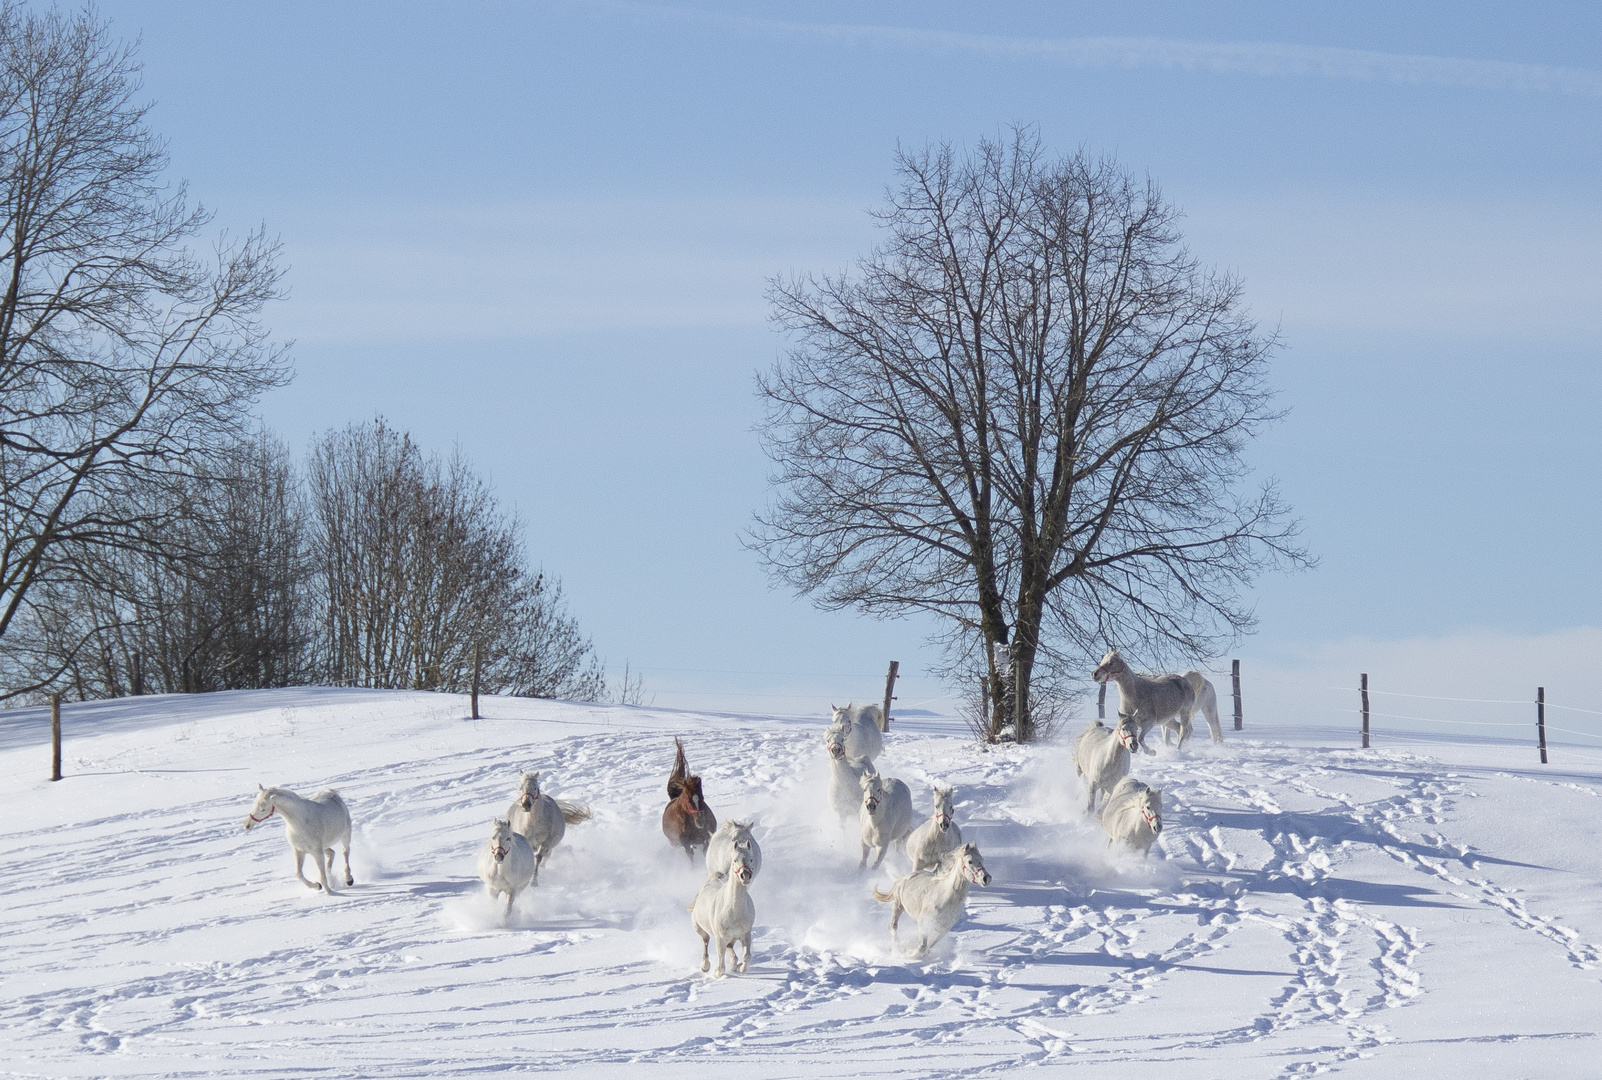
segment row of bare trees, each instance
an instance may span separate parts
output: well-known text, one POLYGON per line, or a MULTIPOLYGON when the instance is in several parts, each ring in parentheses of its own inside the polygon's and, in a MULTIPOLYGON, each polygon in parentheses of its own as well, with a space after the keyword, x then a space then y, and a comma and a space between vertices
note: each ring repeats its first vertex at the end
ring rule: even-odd
POLYGON ((589 700, 640 693, 637 681, 609 695, 604 666, 563 602, 561 584, 528 564, 518 520, 502 511, 493 493, 461 456, 426 455, 409 436, 380 420, 326 433, 315 442, 302 475, 285 446, 266 434, 235 443, 216 468, 144 493, 160 511, 165 535, 127 546, 66 545, 57 557, 74 571, 40 586, 24 618, 12 624, 0 666, 9 697, 63 688, 79 698, 318 684, 463 692, 471 687, 476 665, 484 692, 589 700))

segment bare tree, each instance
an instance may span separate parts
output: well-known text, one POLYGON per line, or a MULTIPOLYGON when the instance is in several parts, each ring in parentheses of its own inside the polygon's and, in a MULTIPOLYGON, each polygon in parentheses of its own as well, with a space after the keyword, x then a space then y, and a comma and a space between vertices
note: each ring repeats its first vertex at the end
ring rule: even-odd
POLYGON ((93 12, 73 16, 0 4, 0 198, 5 215, 0 255, 0 639, 9 632, 37 588, 72 582, 85 566, 85 553, 161 545, 174 502, 146 497, 150 490, 201 467, 245 427, 253 400, 288 375, 282 351, 272 346, 259 319, 263 306, 280 293, 276 245, 259 233, 234 241, 219 237, 207 252, 194 250, 211 215, 189 204, 184 187, 164 187, 165 149, 145 123, 147 106, 136 102, 139 69, 130 46, 114 40, 93 12))
POLYGON ((1273 412, 1263 376, 1275 343, 1243 311, 1238 280, 1202 269, 1182 244, 1175 211, 1150 181, 1139 181, 1108 159, 1048 157, 1031 131, 1019 130, 1007 143, 984 141, 965 155, 948 146, 897 156, 898 183, 879 217, 886 239, 849 275, 773 282, 775 319, 795 344, 758 386, 768 406, 762 437, 775 464, 777 494, 751 536, 773 574, 826 608, 854 607, 879 616, 924 610, 945 619, 953 672, 979 666, 990 686, 990 736, 1033 737, 1032 685, 1056 686, 1112 642, 1160 659, 1208 655, 1254 622, 1237 595, 1266 566, 1306 560, 1271 484, 1243 495, 1242 445, 1273 412))
POLYGON ((477 478, 460 453, 445 460, 425 456, 413 441, 381 420, 324 434, 313 448, 308 471, 313 556, 321 592, 322 647, 327 678, 340 685, 461 691, 469 688, 477 649, 483 689, 526 696, 599 700, 607 694, 603 666, 563 603, 560 583, 527 566, 518 520, 502 513, 490 488, 477 478))
POLYGON ((299 487, 287 447, 264 433, 233 445, 204 471, 135 493, 145 512, 162 521, 162 538, 122 545, 63 544, 54 559, 72 572, 37 585, 32 601, 10 631, 0 676, 11 689, 5 696, 35 696, 46 688, 65 689, 81 698, 122 696, 128 694, 262 688, 301 684, 311 677, 308 574, 299 487))

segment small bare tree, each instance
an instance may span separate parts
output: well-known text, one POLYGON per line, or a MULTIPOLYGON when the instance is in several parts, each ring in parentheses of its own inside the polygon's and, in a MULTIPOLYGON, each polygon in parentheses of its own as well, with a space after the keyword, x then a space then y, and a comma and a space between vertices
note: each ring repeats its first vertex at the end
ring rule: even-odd
POLYGON ((776 468, 777 495, 751 536, 773 574, 825 608, 854 607, 880 616, 921 610, 947 619, 953 671, 982 670, 989 685, 989 737, 1034 737, 1031 687, 1085 667, 1111 642, 1162 659, 1208 655, 1253 622, 1237 594, 1266 566, 1306 559, 1271 485, 1243 495, 1242 445, 1273 412, 1263 376, 1275 342, 1244 314, 1237 280, 1202 269, 1181 243, 1177 212, 1150 181, 1139 181, 1108 159, 1047 157, 1032 132, 1020 130, 1006 143, 984 141, 965 156, 949 146, 897 156, 898 183, 879 217, 886 237, 852 275, 776 281, 770 292, 777 322, 795 344, 758 386, 769 407, 762 435, 776 468))
POLYGON ((85 553, 161 544, 173 502, 142 495, 205 462, 244 428, 257 395, 287 377, 282 351, 270 345, 258 315, 279 290, 276 245, 260 234, 194 250, 211 216, 188 203, 184 187, 164 187, 165 150, 145 123, 146 106, 136 102, 139 69, 130 46, 115 41, 93 12, 73 16, 0 4, 0 201, 6 213, 0 243, 0 639, 4 639, 38 587, 71 582, 86 566, 85 553))
POLYGON ((490 488, 476 477, 460 453, 444 460, 424 455, 410 437, 381 420, 324 434, 313 447, 308 470, 313 558, 321 594, 321 646, 327 678, 337 685, 463 691, 471 686, 475 649, 479 650, 482 689, 525 696, 599 700, 607 694, 603 666, 563 603, 560 583, 527 566, 518 521, 502 513, 490 488))

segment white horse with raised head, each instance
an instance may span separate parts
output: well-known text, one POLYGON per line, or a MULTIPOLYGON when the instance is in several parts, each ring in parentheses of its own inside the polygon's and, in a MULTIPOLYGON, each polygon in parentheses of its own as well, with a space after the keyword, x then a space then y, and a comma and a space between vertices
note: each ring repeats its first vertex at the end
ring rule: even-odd
POLYGON ((963 841, 961 829, 954 823, 954 788, 932 786, 933 808, 931 817, 912 832, 906 842, 906 852, 916 870, 933 868, 946 853, 962 845, 963 841))
POLYGON ((492 901, 499 895, 504 895, 506 900, 503 918, 509 915, 517 897, 533 882, 535 873, 535 858, 533 850, 525 838, 515 831, 508 820, 498 818, 493 821, 491 835, 478 857, 478 870, 492 901))
POLYGON ((246 831, 274 816, 283 818, 289 843, 294 853, 296 877, 306 886, 331 894, 335 843, 343 847, 346 886, 355 884, 350 870, 351 818, 346 805, 336 790, 328 787, 309 800, 281 787, 265 788, 258 784, 258 795, 243 824, 246 831), (303 859, 309 853, 316 859, 319 882, 310 881, 303 875, 303 859))
POLYGON ((1099 683, 1114 681, 1118 685, 1120 697, 1118 709, 1120 717, 1128 716, 1134 718, 1139 731, 1139 747, 1143 753, 1156 754, 1146 741, 1147 733, 1154 727, 1171 720, 1178 722, 1185 731, 1189 730, 1191 714, 1195 706, 1197 690, 1190 679, 1182 675, 1168 674, 1153 676, 1138 675, 1128 665, 1114 648, 1106 653, 1093 674, 1094 680, 1099 683))
POLYGON ((752 881, 759 874, 762 864, 761 847, 752 833, 753 821, 730 821, 723 823, 708 844, 705 860, 709 875, 727 874, 737 858, 743 859, 744 863, 750 868, 752 881))
POLYGON ((964 913, 969 883, 988 887, 992 879, 985 867, 976 844, 968 843, 945 854, 932 871, 915 871, 899 878, 887 894, 873 889, 875 900, 892 903, 891 926, 893 946, 900 948, 898 927, 903 910, 918 922, 920 932, 916 947, 908 954, 915 957, 922 956, 947 934, 964 913))
POLYGON ((507 811, 507 817, 513 829, 526 840, 534 853, 535 865, 533 884, 538 885, 538 871, 551 852, 564 837, 567 825, 581 823, 591 818, 589 807, 542 794, 539 783, 540 772, 520 774, 520 787, 518 795, 507 811))
POLYGON ((831 706, 832 722, 825 735, 825 744, 831 757, 845 759, 851 762, 872 762, 883 750, 883 737, 880 726, 883 715, 880 706, 873 704, 857 707, 850 703, 844 707, 831 706))

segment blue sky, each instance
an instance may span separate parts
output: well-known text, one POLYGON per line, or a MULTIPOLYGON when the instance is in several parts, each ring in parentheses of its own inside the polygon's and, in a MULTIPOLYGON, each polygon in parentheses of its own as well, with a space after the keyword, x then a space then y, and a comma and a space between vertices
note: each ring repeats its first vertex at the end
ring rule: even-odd
POLYGON ((864 696, 890 657, 912 670, 905 702, 942 693, 921 671, 923 625, 817 612, 766 582, 738 535, 767 492, 751 378, 781 347, 765 322, 764 279, 793 270, 843 270, 874 241, 866 211, 882 197, 895 146, 993 135, 1011 123, 1035 124, 1050 147, 1108 152, 1153 177, 1187 214, 1186 235, 1199 258, 1242 275, 1249 307, 1286 342, 1273 376, 1290 416, 1250 450, 1259 471, 1278 478, 1322 564, 1311 573, 1263 579, 1255 597, 1262 628, 1237 653, 1284 665, 1342 641, 1452 640, 1467 631, 1531 639, 1598 622, 1599 440, 1602 316, 1602 10, 1593 5, 744 3, 172 4, 113 2, 100 8, 121 34, 139 34, 153 125, 169 138, 174 172, 233 229, 264 223, 284 240, 292 297, 272 314, 279 334, 296 340, 297 381, 262 403, 266 421, 299 448, 317 431, 381 412, 438 449, 458 442, 528 522, 530 551, 565 582, 575 613, 616 668, 628 658, 663 703, 801 706, 817 697, 864 696))

